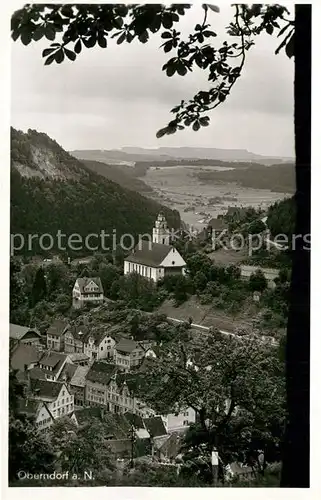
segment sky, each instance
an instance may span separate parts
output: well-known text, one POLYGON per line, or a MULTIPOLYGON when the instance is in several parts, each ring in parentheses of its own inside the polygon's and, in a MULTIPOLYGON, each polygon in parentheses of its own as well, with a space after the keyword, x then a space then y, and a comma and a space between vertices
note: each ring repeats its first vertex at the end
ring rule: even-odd
MULTIPOLYGON (((294 156, 293 86, 294 64, 283 52, 278 55, 273 54, 281 40, 267 34, 256 38, 256 45, 249 50, 242 76, 235 85, 227 101, 210 113, 211 124, 197 132, 189 129, 156 140, 156 131, 165 126, 173 116, 169 111, 183 99, 191 98, 199 90, 207 90, 210 86, 203 71, 197 70, 183 77, 176 75, 170 78, 161 69, 164 63, 176 54, 166 54, 159 48, 161 41, 158 35, 153 35, 147 44, 135 42, 118 46, 113 39, 107 49, 95 48, 83 50, 75 62, 65 61, 60 65, 45 66, 41 53, 51 42, 41 40, 24 47, 20 41, 12 42, 11 100, 11 125, 26 132, 29 128, 47 133, 67 150, 82 149, 115 149, 127 146, 151 148, 185 146, 242 149, 269 156, 294 156)), ((223 5, 219 14, 210 11, 208 17, 211 27, 218 35, 214 43, 218 45, 226 39, 225 28, 232 18, 233 12, 231 6, 223 5)), ((195 24, 202 20, 203 12, 200 6, 193 6, 182 19, 178 29, 183 35, 192 32, 195 24)))

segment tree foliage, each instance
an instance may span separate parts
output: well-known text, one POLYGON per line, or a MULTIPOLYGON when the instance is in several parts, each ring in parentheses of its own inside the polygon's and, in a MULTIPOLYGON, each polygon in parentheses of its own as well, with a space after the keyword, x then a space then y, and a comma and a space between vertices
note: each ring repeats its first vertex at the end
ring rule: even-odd
POLYGON ((212 336, 203 342, 202 348, 196 346, 191 342, 186 343, 186 338, 178 336, 171 342, 162 347, 161 352, 146 378, 146 383, 149 389, 144 398, 162 414, 191 406, 197 413, 199 419, 186 438, 186 453, 199 454, 203 445, 209 454, 215 446, 218 450, 223 464, 237 460, 252 463, 259 469, 258 457, 263 449, 266 461, 278 460, 285 418, 285 389, 283 367, 278 356, 277 349, 258 341, 257 339, 228 337, 214 331, 212 336))

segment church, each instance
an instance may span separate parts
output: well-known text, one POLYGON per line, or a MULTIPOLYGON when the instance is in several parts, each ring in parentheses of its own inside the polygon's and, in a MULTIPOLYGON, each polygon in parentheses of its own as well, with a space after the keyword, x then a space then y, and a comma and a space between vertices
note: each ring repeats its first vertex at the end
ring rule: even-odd
POLYGON ((140 240, 132 252, 124 261, 124 275, 135 272, 156 282, 166 276, 176 274, 185 274, 186 263, 180 254, 170 243, 170 235, 164 215, 161 212, 158 216, 153 229, 153 236, 152 241, 144 240, 140 240))

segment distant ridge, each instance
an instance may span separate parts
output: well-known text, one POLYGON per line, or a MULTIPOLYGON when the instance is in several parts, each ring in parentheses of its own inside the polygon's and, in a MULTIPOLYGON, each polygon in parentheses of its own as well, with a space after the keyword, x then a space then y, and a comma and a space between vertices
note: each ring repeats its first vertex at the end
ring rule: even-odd
POLYGON ((106 150, 77 150, 71 151, 72 155, 80 159, 98 161, 106 163, 114 163, 132 165, 136 162, 145 161, 165 161, 177 159, 183 160, 186 159, 201 159, 231 161, 248 161, 259 162, 267 165, 285 162, 293 162, 295 158, 286 157, 265 156, 250 152, 244 149, 199 148, 189 147, 179 147, 177 148, 163 147, 151 149, 145 148, 127 146, 120 149, 106 150))

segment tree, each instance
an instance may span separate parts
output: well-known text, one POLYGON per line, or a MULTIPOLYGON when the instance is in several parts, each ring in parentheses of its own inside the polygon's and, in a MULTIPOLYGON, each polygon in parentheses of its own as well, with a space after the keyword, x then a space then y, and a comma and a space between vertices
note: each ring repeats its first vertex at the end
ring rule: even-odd
POLYGON ((267 281, 262 271, 259 269, 254 273, 250 276, 249 283, 250 290, 254 292, 255 291, 259 291, 261 292, 267 288, 267 281))
POLYGON ((178 334, 173 341, 168 343, 160 349, 159 356, 141 386, 142 396, 147 384, 149 389, 144 394, 144 399, 162 414, 172 410, 190 406, 197 412, 198 420, 186 439, 186 450, 209 457, 214 447, 218 449, 220 458, 225 465, 235 460, 254 463, 258 470, 264 469, 267 461, 280 460, 279 449, 283 433, 285 418, 285 389, 284 370, 280 362, 277 349, 255 339, 228 337, 213 331, 212 336, 202 343, 202 348, 196 346, 178 334), (265 451, 265 465, 261 466, 259 461, 260 449, 265 451))
POLYGON ((19 383, 16 377, 16 372, 10 370, 9 377, 9 482, 13 483, 18 480, 17 473, 22 470, 32 473, 51 472, 54 470, 54 456, 48 447, 48 443, 33 424, 32 420, 24 416, 19 413, 19 401, 24 395, 23 385, 19 383))
POLYGON ((32 302, 32 306, 34 306, 40 301, 46 298, 47 290, 46 281, 43 269, 42 267, 39 267, 36 273, 35 278, 32 289, 32 296, 31 300, 32 302))

